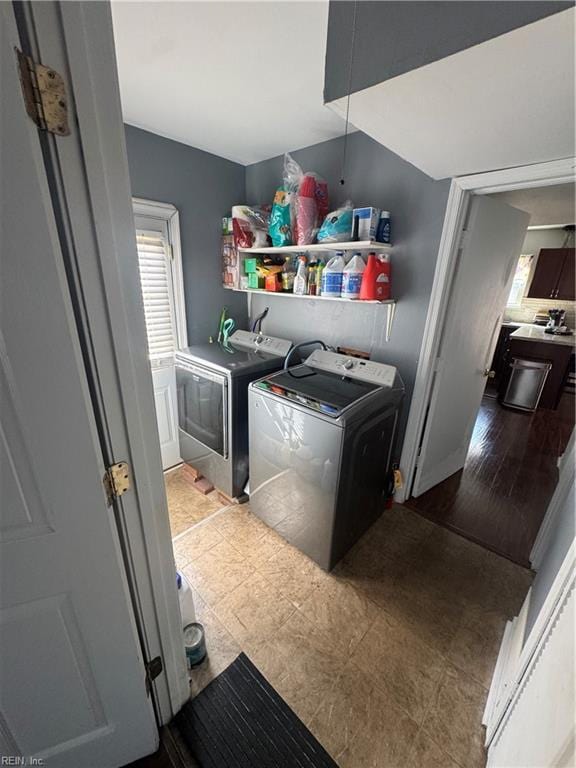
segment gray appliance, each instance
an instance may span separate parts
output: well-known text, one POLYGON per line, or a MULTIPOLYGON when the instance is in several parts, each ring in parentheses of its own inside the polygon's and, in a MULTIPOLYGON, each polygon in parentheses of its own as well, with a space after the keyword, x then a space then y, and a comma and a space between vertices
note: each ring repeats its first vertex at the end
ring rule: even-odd
POLYGON ((514 357, 510 365, 511 371, 510 376, 502 402, 504 406, 526 411, 535 411, 537 407, 548 376, 552 366, 551 362, 524 359, 514 357))
POLYGON ((247 390, 249 383, 267 373, 280 369, 293 344, 289 341, 261 334, 238 330, 234 333, 227 344, 214 343, 192 346, 175 353, 180 454, 183 460, 193 466, 215 486, 230 497, 242 496, 248 477, 248 417, 247 390))
POLYGON ((371 361, 366 361, 323 350, 315 350, 303 364, 279 372, 252 383, 249 388, 250 468, 250 503, 252 512, 327 571, 334 566, 383 511, 390 485, 391 465, 400 406, 404 395, 404 385, 395 367, 371 361))

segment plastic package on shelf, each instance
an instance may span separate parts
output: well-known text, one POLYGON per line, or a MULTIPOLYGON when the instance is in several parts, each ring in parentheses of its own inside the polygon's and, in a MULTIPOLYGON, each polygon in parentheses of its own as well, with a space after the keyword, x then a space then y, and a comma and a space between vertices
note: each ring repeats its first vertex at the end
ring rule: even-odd
POLYGON ((274 245, 306 245, 314 242, 320 225, 328 210, 328 184, 314 172, 305 172, 289 153, 285 153, 284 160, 283 185, 276 194, 271 223, 270 234, 274 245), (288 240, 288 212, 290 216, 290 231, 288 240))
POLYGON ((336 210, 329 213, 325 218, 319 231, 317 236, 318 242, 333 243, 349 241, 351 237, 353 210, 353 205, 351 201, 346 201, 341 207, 336 210))
POLYGON ((293 193, 284 186, 276 190, 270 219, 269 232, 272 243, 274 247, 285 246, 293 245, 292 232, 292 225, 291 202, 293 193))
POLYGON ((232 207, 232 217, 234 240, 236 247, 242 248, 265 247, 268 245, 268 231, 270 220, 270 206, 257 206, 237 205, 232 207))
POLYGON ((307 174, 303 176, 299 189, 296 201, 296 245, 305 245, 313 243, 318 229, 317 225, 318 215, 318 210, 316 198, 316 178, 311 174, 307 174))

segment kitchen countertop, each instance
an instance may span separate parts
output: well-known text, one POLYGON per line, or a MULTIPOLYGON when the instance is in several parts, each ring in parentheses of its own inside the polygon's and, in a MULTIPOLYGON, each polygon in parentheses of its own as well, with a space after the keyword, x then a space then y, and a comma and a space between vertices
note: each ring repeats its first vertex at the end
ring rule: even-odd
POLYGON ((535 323, 529 322, 525 322, 509 320, 504 320, 502 323, 503 326, 524 327, 533 327, 535 323))
POLYGON ((511 334, 509 338, 514 339, 563 345, 574 346, 575 342, 575 338, 574 334, 570 335, 561 335, 545 334, 543 326, 527 325, 523 325, 511 334))

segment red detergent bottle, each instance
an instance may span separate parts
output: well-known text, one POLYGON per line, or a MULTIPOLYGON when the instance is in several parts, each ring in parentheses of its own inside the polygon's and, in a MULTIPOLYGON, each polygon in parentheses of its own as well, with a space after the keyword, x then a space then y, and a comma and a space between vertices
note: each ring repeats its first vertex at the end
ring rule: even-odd
POLYGON ((368 256, 367 266, 364 271, 360 292, 359 300, 378 300, 383 301, 391 298, 391 266, 389 254, 377 254, 371 251, 368 256))

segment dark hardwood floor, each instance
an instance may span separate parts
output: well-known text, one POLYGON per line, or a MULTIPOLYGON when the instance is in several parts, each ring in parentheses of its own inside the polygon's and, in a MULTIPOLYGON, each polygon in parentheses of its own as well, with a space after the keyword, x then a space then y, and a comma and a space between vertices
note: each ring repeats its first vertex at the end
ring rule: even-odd
POLYGON ((477 419, 465 468, 419 497, 409 499, 405 505, 431 520, 525 567, 529 567, 529 555, 558 478, 557 459, 563 453, 574 424, 575 397, 565 392, 557 410, 539 410, 532 414, 502 408, 495 399, 485 396, 477 419))

